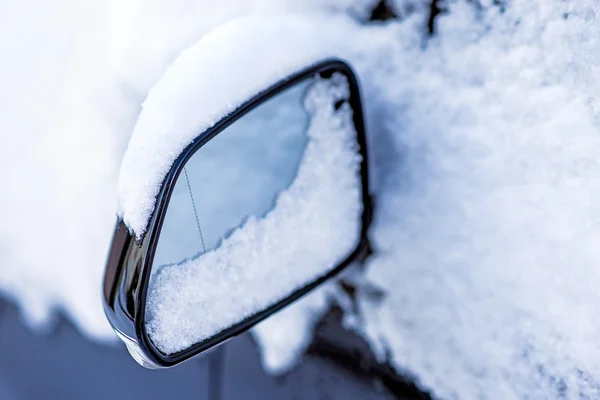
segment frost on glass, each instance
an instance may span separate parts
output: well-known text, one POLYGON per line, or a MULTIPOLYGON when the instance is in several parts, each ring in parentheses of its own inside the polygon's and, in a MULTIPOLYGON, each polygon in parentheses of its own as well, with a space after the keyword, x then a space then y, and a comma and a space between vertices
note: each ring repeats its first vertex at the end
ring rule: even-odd
POLYGON ((197 151, 186 164, 177 181, 162 228, 154 261, 146 311, 148 333, 154 344, 164 353, 173 354, 210 337, 262 310, 333 269, 356 247, 360 234, 362 208, 360 171, 360 162, 351 108, 348 103, 349 87, 345 77, 337 73, 330 79, 310 79, 272 98, 245 115, 197 151))

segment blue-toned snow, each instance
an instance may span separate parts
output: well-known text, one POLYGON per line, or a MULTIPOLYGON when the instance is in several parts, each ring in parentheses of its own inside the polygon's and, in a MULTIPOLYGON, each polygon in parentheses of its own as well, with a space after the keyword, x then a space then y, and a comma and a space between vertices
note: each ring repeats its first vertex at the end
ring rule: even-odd
MULTIPOLYGON (((364 282, 384 289, 386 298, 376 303, 359 289, 361 314, 348 320, 369 339, 381 358, 388 354, 393 365, 414 375, 421 386, 442 399, 597 398, 600 381, 600 323, 598 313, 600 278, 600 172, 599 65, 600 11, 595 1, 526 1, 497 6, 486 0, 476 6, 465 0, 449 1, 448 12, 436 18, 436 35, 425 36, 426 5, 397 0, 401 20, 360 27, 353 45, 358 54, 355 63, 363 84, 377 204, 372 235, 375 253, 369 261, 364 282)), ((114 8, 92 3, 59 1, 52 6, 32 1, 5 3, 0 11, 2 60, 0 79, 0 172, 4 189, 0 197, 0 289, 18 301, 29 321, 43 321, 55 307, 63 309, 89 335, 108 338, 110 330, 102 314, 99 288, 116 205, 116 176, 121 156, 146 93, 177 54, 219 23, 253 9, 277 15, 279 9, 349 15, 362 21, 366 8, 353 1, 261 2, 257 5, 231 0, 221 7, 201 2, 113 3, 114 8)), ((333 286, 328 286, 256 328, 267 368, 278 371, 293 363, 295 352, 302 349, 313 322, 332 300, 333 286)))

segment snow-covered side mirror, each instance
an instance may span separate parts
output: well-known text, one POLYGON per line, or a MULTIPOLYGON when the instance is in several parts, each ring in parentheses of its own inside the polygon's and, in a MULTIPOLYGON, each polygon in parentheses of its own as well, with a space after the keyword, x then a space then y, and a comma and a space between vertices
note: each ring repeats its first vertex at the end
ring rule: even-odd
POLYGON ((300 71, 272 86, 264 88, 210 128, 202 132, 177 156, 162 182, 147 228, 141 238, 122 218, 118 221, 107 266, 104 287, 105 310, 109 320, 136 360, 148 368, 169 367, 205 351, 240 333, 294 301, 337 273, 365 251, 367 230, 371 217, 368 181, 366 144, 358 85, 352 70, 343 61, 327 60, 300 71))

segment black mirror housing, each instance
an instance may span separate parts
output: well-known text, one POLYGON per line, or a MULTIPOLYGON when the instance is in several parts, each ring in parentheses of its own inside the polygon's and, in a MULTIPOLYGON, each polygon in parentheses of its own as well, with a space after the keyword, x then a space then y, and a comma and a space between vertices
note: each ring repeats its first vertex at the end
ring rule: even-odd
POLYGON ((159 368, 170 367, 208 350, 241 333, 306 294, 325 281, 337 274, 347 266, 362 256, 368 249, 367 231, 372 219, 372 207, 370 195, 367 146, 358 81, 353 71, 345 62, 338 60, 325 60, 292 75, 246 101, 234 111, 205 132, 200 132, 194 141, 179 155, 162 183, 146 233, 138 241, 121 219, 117 223, 105 271, 103 294, 104 309, 108 319, 120 338, 124 341, 133 357, 142 365, 149 368, 159 368), (165 354, 158 349, 150 338, 146 329, 146 305, 150 279, 150 271, 167 207, 177 179, 186 163, 195 152, 240 118, 265 101, 308 78, 316 76, 328 78, 336 73, 341 74, 347 79, 350 91, 348 102, 353 110, 352 115, 358 147, 361 156, 360 169, 363 208, 361 222, 360 239, 355 249, 327 274, 300 288, 274 304, 213 336, 184 350, 171 354, 165 354))

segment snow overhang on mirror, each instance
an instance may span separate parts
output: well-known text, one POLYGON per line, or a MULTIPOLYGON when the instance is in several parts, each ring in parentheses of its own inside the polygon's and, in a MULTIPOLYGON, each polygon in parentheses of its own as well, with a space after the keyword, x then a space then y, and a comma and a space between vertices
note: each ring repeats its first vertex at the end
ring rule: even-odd
POLYGON ((327 58, 352 59, 351 37, 356 30, 356 24, 343 18, 324 21, 321 17, 305 18, 279 15, 275 21, 268 16, 249 17, 231 22, 217 29, 183 52, 167 70, 162 78, 151 90, 139 116, 121 166, 118 188, 118 214, 138 240, 143 237, 155 205, 155 200, 163 180, 176 158, 199 134, 212 126, 248 99, 305 67, 327 58), (319 28, 324 23, 336 25, 336 29, 326 32, 319 28), (274 37, 278 40, 265 40, 274 37))

